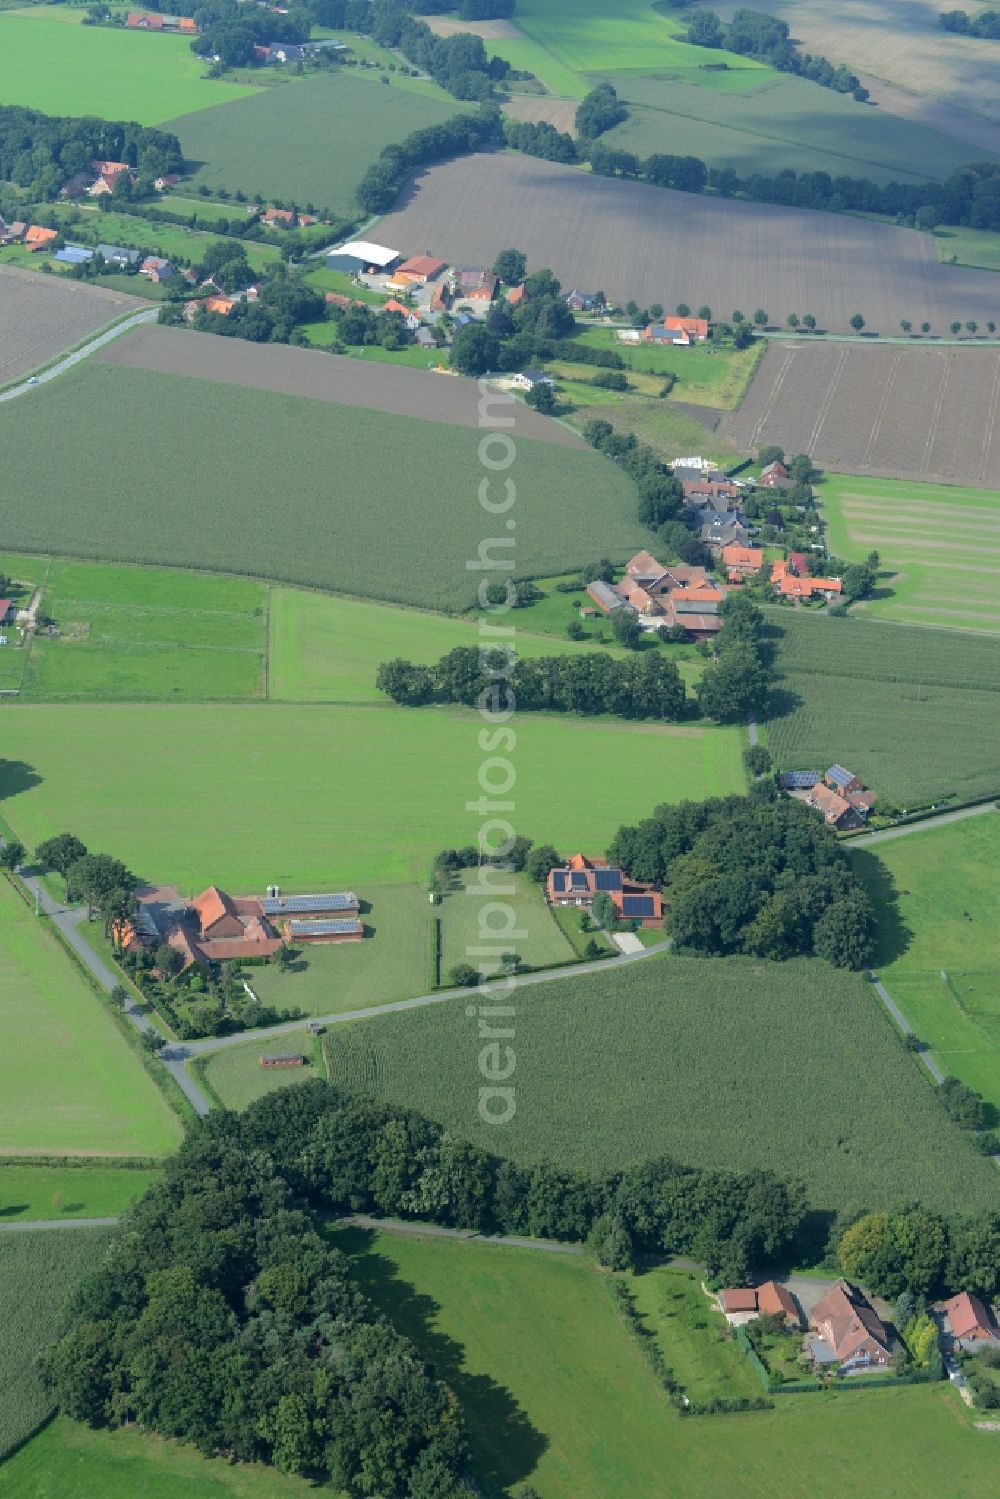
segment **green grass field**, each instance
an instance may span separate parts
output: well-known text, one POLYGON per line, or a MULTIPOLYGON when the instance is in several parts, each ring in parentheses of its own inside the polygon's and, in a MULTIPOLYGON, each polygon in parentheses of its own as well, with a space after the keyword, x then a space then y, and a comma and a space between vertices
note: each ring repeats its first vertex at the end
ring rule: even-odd
POLYGON ((971 799, 1000 791, 996 747, 1000 724, 1000 674, 995 641, 988 636, 926 629, 862 619, 838 618, 787 609, 767 611, 782 632, 777 651, 778 704, 791 710, 768 719, 768 743, 776 764, 783 769, 808 769, 838 762, 849 767, 885 800, 910 809, 944 798, 971 799))
POLYGON ((682 19, 653 9, 648 0, 628 0, 611 15, 600 0, 585 0, 574 8, 570 23, 559 0, 519 0, 514 23, 525 39, 501 39, 487 45, 489 51, 505 58, 516 68, 534 72, 552 93, 566 98, 582 98, 596 81, 587 74, 666 74, 696 83, 703 79, 717 86, 722 78, 728 88, 743 89, 774 75, 771 70, 752 60, 721 51, 691 46, 679 39, 685 29, 682 19), (723 74, 700 72, 707 64, 716 67, 724 61, 731 71, 723 74))
POLYGON ((761 1383, 736 1345, 723 1318, 701 1288, 701 1276, 695 1272, 657 1266, 626 1277, 647 1331, 655 1339, 667 1366, 687 1397, 696 1403, 716 1397, 752 1399, 761 1395, 761 1383))
MULTIPOLYGON (((645 157, 656 152, 697 155, 711 167, 732 167, 742 177, 788 169, 798 172, 826 171, 832 176, 864 177, 877 182, 943 179, 970 158, 969 144, 929 127, 878 109, 861 107, 849 96, 788 75, 773 75, 738 93, 711 90, 672 78, 630 77, 616 80, 620 96, 627 101, 631 118, 601 138, 611 146, 645 157)), ((972 148, 973 159, 990 160, 990 152, 972 148)))
POLYGON ((165 210, 183 215, 196 215, 201 223, 210 227, 220 219, 237 220, 249 220, 249 204, 233 201, 216 201, 196 195, 189 197, 166 193, 157 196, 157 204, 165 210))
POLYGON ((944 1071, 960 1077, 1000 1111, 1000 932, 995 918, 1000 885, 1000 816, 989 814, 960 823, 908 834, 855 857, 877 901, 892 889, 909 942, 898 956, 899 943, 891 939, 876 956, 881 977, 919 1036, 929 1046, 944 1071))
MULTIPOLYGON (((517 930, 526 934, 509 940, 509 949, 516 952, 524 965, 539 968, 570 962, 576 957, 571 945, 555 921, 539 886, 532 883, 523 875, 513 876, 514 893, 502 895, 503 904, 515 913, 517 930)), ((478 887, 477 875, 464 874, 444 897, 442 904, 434 909, 442 924, 442 983, 450 983, 450 971, 455 965, 470 962, 477 967, 477 960, 470 950, 494 940, 480 931, 479 922, 484 906, 484 896, 470 898, 469 891, 478 887)), ((487 912, 485 918, 488 923, 493 919, 487 912)))
POLYGON ((49 572, 41 608, 56 620, 61 633, 55 640, 38 634, 20 655, 27 657, 21 684, 22 697, 37 699, 209 699, 250 698, 263 695, 265 587, 252 581, 179 571, 54 561, 49 572))
POLYGON ((285 87, 259 90, 222 111, 203 109, 171 120, 168 127, 178 135, 186 160, 197 165, 192 183, 294 201, 304 207, 307 201, 348 221, 363 217, 353 195, 358 182, 386 145, 398 142, 412 131, 443 122, 468 107, 433 88, 434 98, 393 81, 388 87, 379 85, 378 77, 341 70, 291 82, 285 87), (306 142, 327 141, 328 146, 317 150, 303 149, 306 142))
MULTIPOLYGON (((5 794, 4 812, 25 844, 34 845, 70 822, 86 843, 120 855, 142 876, 200 890, 213 881, 238 892, 260 889, 273 880, 290 889, 359 887, 425 879, 434 852, 474 841, 482 819, 464 805, 479 798, 479 717, 461 710, 267 705, 24 705, 6 712, 5 763, 0 765, 0 794, 5 794)), ((603 847, 620 823, 644 815, 659 801, 740 790, 744 783, 739 729, 657 727, 526 714, 517 724, 517 829, 566 849, 603 847), (600 773, 626 760, 629 777, 600 773)))
POLYGON ((855 1491, 859 1466, 872 1490, 895 1499, 932 1493, 952 1499, 990 1499, 995 1489, 995 1454, 988 1435, 972 1430, 972 1417, 947 1384, 875 1392, 840 1390, 819 1396, 789 1397, 772 1412, 682 1420, 671 1409, 615 1309, 599 1275, 578 1259, 487 1246, 340 1232, 336 1239, 353 1253, 361 1289, 395 1319, 452 1384, 463 1403, 474 1453, 474 1476, 487 1499, 501 1499, 517 1481, 529 1481, 543 1499, 702 1499, 713 1494, 752 1499, 835 1499, 855 1491))
MULTIPOLYGON (((581 332, 576 341, 593 347, 610 348, 619 353, 628 369, 652 375, 674 374, 678 380, 668 400, 689 402, 722 410, 734 409, 739 403, 764 352, 764 340, 758 340, 745 350, 699 346, 687 349, 624 344, 617 339, 613 329, 595 328, 581 332)), ((717 310, 717 315, 727 317, 733 309, 717 310)))
POLYGON ((828 474, 819 489, 831 552, 848 560, 863 560, 873 547, 879 551, 883 577, 875 598, 856 607, 854 611, 907 623, 980 631, 1000 631, 1000 494, 977 489, 828 474))
MULTIPOLYGON (((102 1228, 77 1228, 71 1231, 28 1231, 0 1234, 0 1319, 4 1328, 0 1343, 0 1460, 15 1446, 26 1439, 53 1407, 35 1369, 35 1357, 57 1332, 63 1305, 75 1284, 96 1264, 109 1240, 110 1231, 102 1228)), ((0 1468, 0 1492, 22 1495, 27 1491, 10 1486, 9 1469, 0 1468)))
POLYGON ((185 111, 207 109, 241 97, 248 90, 225 80, 205 80, 206 67, 192 54, 189 37, 144 34, 115 28, 81 26, 82 12, 42 6, 18 13, 0 12, 0 96, 5 104, 28 106, 51 114, 75 116, 93 115, 112 120, 136 120, 145 125, 157 125, 185 111))
POLYGON ((274 1469, 204 1458, 195 1449, 141 1433, 134 1427, 112 1431, 94 1430, 60 1416, 43 1430, 0 1471, 0 1488, 6 1482, 19 1499, 146 1499, 176 1499, 181 1493, 192 1499, 305 1499, 316 1490, 307 1482, 283 1475, 274 1469))
MULTIPOLYGON (((36 392, 30 401, 11 402, 0 410, 0 435, 10 489, 30 491, 34 501, 10 515, 4 542, 20 550, 247 573, 430 607, 461 610, 474 599, 478 576, 465 565, 494 530, 479 503, 479 434, 472 429, 279 394, 89 361, 36 392), (96 429, 102 432, 101 464, 80 464, 96 429), (136 484, 142 488, 141 523, 136 523, 136 484), (111 411, 128 412, 128 421, 107 422, 111 411)), ((599 453, 519 438, 516 455, 519 497, 516 562, 519 575, 547 575, 606 554, 621 560, 649 540, 636 518, 633 484, 599 453)))
POLYGON ((995 232, 950 226, 934 230, 934 246, 936 257, 940 262, 949 263, 954 259, 958 264, 1000 271, 1000 249, 995 232))
POLYGON ((951 1213, 998 1203, 996 1167, 978 1155, 946 1115, 863 979, 806 959, 779 965, 669 956, 515 993, 516 1117, 502 1129, 482 1124, 477 1113, 476 1035, 461 998, 404 1014, 380 1016, 331 1034, 325 1045, 332 1083, 366 1090, 427 1113, 479 1144, 530 1165, 544 1161, 601 1172, 661 1154, 708 1168, 767 1169, 804 1181, 814 1206, 827 1209, 861 1208, 915 1199, 951 1213))
MULTIPOLYGON (((305 702, 386 703, 385 696, 374 687, 379 664, 398 655, 428 665, 456 647, 481 645, 478 617, 459 618, 301 590, 273 588, 269 597, 269 697, 277 701, 305 702)), ((577 596, 548 591, 538 603, 513 615, 514 645, 523 658, 566 654, 599 648, 619 657, 626 653, 612 642, 610 627, 587 625, 581 642, 570 641, 565 632, 566 622, 579 616, 573 600, 586 597, 582 586, 577 596)), ((675 660, 688 682, 700 674, 705 662, 688 647, 656 646, 675 660)))
POLYGON ((116 1216, 128 1210, 160 1176, 157 1171, 130 1167, 90 1166, 61 1167, 7 1164, 0 1161, 0 1222, 116 1216))
POLYGON ((264 1095, 279 1089, 326 1076, 320 1041, 304 1029, 300 1031, 283 1033, 270 1043, 264 1040, 227 1047, 187 1064, 192 1075, 206 1084, 225 1107, 240 1110, 264 1095), (263 1052, 278 1051, 299 1053, 307 1058, 306 1064, 298 1069, 261 1068, 258 1060, 263 1052))
MULTIPOLYGON (((6 1154, 113 1155, 157 1155, 172 1149, 180 1139, 181 1127, 163 1097, 103 1010, 103 1003, 82 979, 45 927, 4 880, 0 884, 0 1148, 6 1154)), ((60 808, 60 819, 74 803, 67 799, 60 808)))

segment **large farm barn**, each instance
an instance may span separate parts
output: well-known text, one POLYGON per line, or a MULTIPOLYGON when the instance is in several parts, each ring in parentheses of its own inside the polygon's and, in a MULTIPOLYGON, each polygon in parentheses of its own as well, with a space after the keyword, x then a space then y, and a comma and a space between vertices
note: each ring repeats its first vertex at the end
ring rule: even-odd
POLYGON ((532 266, 550 266, 565 284, 601 288, 612 298, 667 305, 708 303, 727 316, 735 307, 749 313, 761 307, 782 324, 789 313, 815 315, 821 327, 846 332, 853 314, 860 313, 871 331, 897 332, 900 320, 929 321, 939 332, 954 320, 1000 321, 1000 278, 985 272, 937 264, 929 235, 848 216, 692 195, 583 173, 579 169, 513 154, 475 154, 433 168, 419 177, 404 208, 379 222, 379 240, 394 244, 430 244, 452 261, 489 264, 517 227, 516 240, 532 266))
POLYGON ((0 269, 0 386, 45 363, 57 354, 126 313, 148 307, 149 303, 126 294, 3 265, 0 269))
POLYGON ((727 422, 727 436, 743 449, 776 442, 790 451, 808 451, 820 466, 841 472, 945 482, 1000 489, 1000 351, 994 348, 793 343, 770 346, 738 411, 727 422))

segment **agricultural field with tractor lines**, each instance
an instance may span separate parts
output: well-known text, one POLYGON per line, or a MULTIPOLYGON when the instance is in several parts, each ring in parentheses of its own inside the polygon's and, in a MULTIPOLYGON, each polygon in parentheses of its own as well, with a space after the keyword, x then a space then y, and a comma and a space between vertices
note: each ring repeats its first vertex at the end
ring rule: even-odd
POLYGON ((51 361, 54 357, 127 314, 140 311, 147 305, 140 298, 0 264, 0 387, 12 383, 18 378, 51 361))

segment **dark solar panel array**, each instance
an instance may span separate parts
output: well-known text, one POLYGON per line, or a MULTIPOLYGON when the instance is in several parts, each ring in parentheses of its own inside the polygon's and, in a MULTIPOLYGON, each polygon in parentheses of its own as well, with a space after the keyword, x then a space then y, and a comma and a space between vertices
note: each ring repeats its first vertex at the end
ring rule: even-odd
POLYGON ((574 888, 588 889, 588 881, 586 872, 580 871, 573 871, 571 874, 571 880, 574 888))
POLYGON ((655 913, 654 900, 652 896, 644 895, 642 896, 624 896, 623 901, 623 914, 627 917, 652 917, 655 913))
POLYGON ((274 915, 348 909, 356 907, 358 903, 356 895, 352 892, 275 897, 265 897, 262 901, 262 907, 265 915, 274 915))
POLYGON ((356 933, 362 929, 360 921, 356 919, 340 919, 321 921, 290 921, 289 926, 289 933, 292 937, 323 936, 356 933))
POLYGON ((622 875, 620 869, 597 869, 595 873, 595 886, 597 890, 610 891, 620 890, 622 886, 622 875))
POLYGON ((553 873, 553 888, 557 891, 564 891, 566 888, 567 877, 565 872, 560 870, 553 873))

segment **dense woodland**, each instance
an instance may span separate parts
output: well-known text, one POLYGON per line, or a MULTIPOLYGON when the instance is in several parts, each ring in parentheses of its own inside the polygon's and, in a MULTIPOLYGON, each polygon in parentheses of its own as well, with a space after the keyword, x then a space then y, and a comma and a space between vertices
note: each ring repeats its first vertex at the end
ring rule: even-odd
POLYGON ((42 200, 54 199, 65 182, 77 173, 88 171, 92 159, 122 161, 133 167, 151 192, 153 180, 160 174, 180 171, 184 165, 179 141, 173 134, 132 122, 111 122, 92 117, 82 118, 57 117, 17 106, 0 106, 0 179, 28 189, 32 197, 42 200))
MULTIPOLYGON (((320 1215, 361 1212, 423 1219, 454 1227, 589 1242, 601 1262, 622 1268, 639 1253, 692 1255, 718 1283, 741 1284, 749 1269, 794 1259, 810 1226, 804 1191, 765 1172, 693 1170, 663 1157, 599 1178, 545 1166, 526 1171, 449 1134, 419 1114, 342 1093, 317 1079, 267 1096, 239 1115, 221 1111, 197 1122, 163 1175, 130 1216, 99 1268, 84 1280, 71 1299, 64 1335, 43 1356, 43 1373, 65 1413, 96 1426, 131 1423, 192 1442, 205 1454, 265 1462, 353 1494, 442 1499, 460 1493, 467 1452, 458 1402, 386 1318, 376 1314, 351 1282, 349 1262, 328 1243, 320 1215)), ((908 1207, 831 1227, 831 1245, 846 1273, 858 1273, 890 1294, 919 1295, 966 1289, 991 1296, 998 1287, 1000 1216, 951 1221, 908 1207)))
POLYGON ((825 57, 801 53, 791 40, 787 23, 768 14, 748 9, 739 9, 727 25, 712 10, 696 11, 688 24, 687 41, 708 48, 720 48, 761 61, 777 70, 792 73, 844 93, 851 93, 860 103, 867 100, 868 92, 853 73, 842 64, 835 68, 825 57))
POLYGON ((636 878, 656 884, 665 891, 670 904, 669 929, 681 949, 708 955, 746 954, 774 960, 812 953, 840 967, 861 968, 870 960, 876 932, 872 904, 844 849, 816 812, 795 800, 779 795, 772 784, 759 783, 748 797, 735 796, 661 806, 636 826, 621 826, 608 849, 609 857, 636 878))

